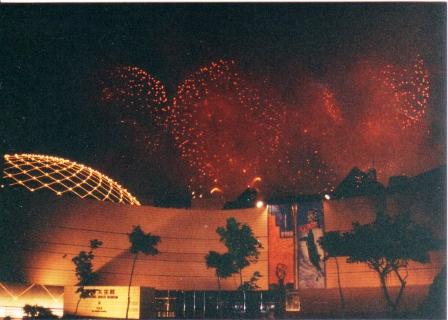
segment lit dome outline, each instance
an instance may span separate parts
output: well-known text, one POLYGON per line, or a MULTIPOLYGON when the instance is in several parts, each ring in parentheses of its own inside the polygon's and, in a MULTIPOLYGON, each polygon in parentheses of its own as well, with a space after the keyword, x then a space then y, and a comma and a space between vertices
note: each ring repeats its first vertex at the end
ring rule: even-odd
POLYGON ((92 198, 103 201, 110 201, 116 203, 135 205, 140 205, 140 203, 134 196, 118 183, 112 179, 96 170, 89 167, 64 158, 38 154, 16 154, 12 155, 6 154, 4 156, 5 161, 4 178, 14 181, 9 185, 20 185, 32 192, 42 189, 48 189, 59 195, 66 193, 70 193, 74 194, 80 198, 92 198))

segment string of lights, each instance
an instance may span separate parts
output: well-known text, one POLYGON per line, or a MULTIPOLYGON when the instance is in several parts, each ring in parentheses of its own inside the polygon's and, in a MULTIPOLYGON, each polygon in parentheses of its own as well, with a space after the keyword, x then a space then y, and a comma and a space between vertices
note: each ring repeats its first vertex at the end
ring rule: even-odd
POLYGON ((48 189, 58 195, 69 193, 73 194, 81 198, 93 198, 99 200, 134 205, 140 205, 139 201, 124 188, 122 186, 105 175, 87 166, 65 159, 52 156, 36 154, 18 154, 10 155, 6 154, 4 157, 5 161, 4 178, 12 181, 10 185, 16 185, 24 187, 32 192, 42 189, 48 189))

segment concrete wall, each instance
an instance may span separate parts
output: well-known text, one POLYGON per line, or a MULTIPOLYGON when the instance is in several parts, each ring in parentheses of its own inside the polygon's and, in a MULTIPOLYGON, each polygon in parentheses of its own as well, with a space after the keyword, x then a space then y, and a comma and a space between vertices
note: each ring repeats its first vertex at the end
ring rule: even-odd
MULTIPOLYGON (((356 197, 338 200, 323 201, 324 213, 324 224, 325 232, 332 231, 348 231, 352 229, 352 223, 356 221, 362 224, 371 223, 375 218, 376 212, 385 211, 392 214, 400 212, 410 212, 413 220, 430 228, 435 237, 442 239, 446 237, 443 209, 443 200, 433 195, 394 194, 386 197, 356 197)), ((279 229, 275 224, 275 217, 270 215, 268 219, 269 237, 269 284, 276 284, 278 280, 275 274, 275 268, 279 262, 287 266, 287 272, 285 283, 293 283, 294 279, 294 249, 293 238, 281 238, 279 229)), ((347 288, 376 287, 380 286, 378 275, 365 264, 350 264, 346 262, 346 257, 338 257, 341 286, 347 288)), ((446 253, 442 251, 430 252, 430 263, 422 264, 411 261, 404 273, 408 272, 407 285, 430 285, 435 277, 446 262, 446 253)), ((336 259, 331 259, 325 262, 326 288, 338 288, 336 259)), ((392 275, 388 280, 388 286, 399 286, 399 281, 392 275)))
POLYGON ((62 287, 37 284, 21 284, 0 282, 0 317, 2 318, 8 316, 21 319, 24 315, 23 308, 26 304, 33 305, 31 306, 38 305, 50 309, 52 313, 59 316, 63 315, 64 288, 62 287))
MULTIPOLYGON (((431 227, 435 235, 442 235, 441 229, 445 227, 440 223, 435 223, 435 216, 436 212, 428 209, 431 206, 426 202, 411 200, 409 196, 401 195, 390 196, 383 200, 379 198, 359 197, 340 200, 324 201, 325 231, 347 231, 352 229, 352 222, 357 221, 362 224, 371 223, 375 218, 376 211, 383 209, 386 204, 385 210, 392 214, 407 211, 411 212, 412 218, 419 223, 431 227), (433 223, 428 223, 431 219, 433 223)), ((367 287, 380 287, 378 276, 375 272, 368 268, 367 264, 362 263, 356 264, 348 264, 345 257, 338 258, 340 271, 341 285, 346 288, 367 287)), ((443 251, 430 252, 430 263, 423 264, 411 261, 403 274, 408 274, 407 285, 430 285, 443 266, 446 262, 446 253, 443 251)), ((335 259, 331 259, 326 262, 326 288, 335 288, 338 286, 337 281, 337 269, 335 259)), ((399 281, 393 276, 387 279, 388 285, 395 286, 399 286, 399 281)))
MULTIPOLYGON (((372 319, 385 319, 390 317, 386 312, 387 308, 387 304, 380 288, 344 288, 343 291, 345 302, 345 314, 346 318, 363 319, 367 318, 372 319)), ((300 317, 305 318, 309 317, 315 319, 328 319, 326 318, 340 319, 344 318, 340 306, 340 297, 338 289, 334 288, 328 289, 312 289, 302 290, 300 293, 301 306, 300 317)), ((426 297, 428 290, 428 286, 408 286, 404 292, 400 305, 399 310, 403 312, 412 312, 421 304, 426 297)), ((394 297, 398 292, 398 287, 391 288, 391 293, 394 297)))
MULTIPOLYGON (((145 206, 134 206, 120 205, 98 201, 67 198, 55 199, 41 207, 36 205, 34 216, 33 227, 26 235, 30 243, 23 253, 26 282, 56 285, 72 285, 77 282, 74 272, 74 265, 70 259, 81 250, 88 250, 89 241, 94 238, 103 241, 103 246, 95 252, 94 269, 100 273, 99 284, 128 285, 133 258, 128 249, 129 243, 127 235, 134 225, 140 225, 145 232, 149 232, 161 236, 161 243, 157 246, 161 253, 153 257, 139 254, 132 284, 160 289, 199 290, 217 290, 217 282, 213 269, 206 269, 205 256, 211 249, 222 253, 226 250, 215 231, 217 227, 225 225, 227 217, 235 217, 240 223, 248 223, 263 246, 259 261, 242 271, 244 279, 248 280, 254 271, 259 271, 263 277, 257 282, 261 289, 268 289, 268 258, 267 209, 255 209, 220 211, 167 209, 145 206)), ((235 276, 221 282, 224 290, 233 290, 239 286, 239 277, 235 276)))
MULTIPOLYGON (((102 274, 98 284, 127 285, 133 259, 128 251, 129 245, 127 233, 131 231, 133 225, 140 225, 144 230, 161 236, 162 241, 158 247, 161 252, 158 256, 138 256, 133 284, 164 289, 195 290, 214 290, 218 288, 214 271, 206 268, 204 257, 210 250, 225 251, 215 231, 218 226, 224 226, 227 217, 235 217, 238 221, 249 224, 263 246, 258 263, 244 270, 243 275, 247 280, 254 271, 259 271, 263 276, 258 283, 261 289, 267 289, 269 284, 276 284, 275 268, 279 262, 287 266, 286 283, 294 283, 293 238, 281 238, 273 216, 269 215, 266 209, 224 210, 199 210, 167 209, 144 206, 127 206, 92 200, 81 200, 68 197, 56 198, 52 196, 33 206, 32 227, 26 234, 29 243, 21 252, 26 282, 53 285, 72 285, 76 283, 72 258, 82 250, 88 250, 89 240, 97 238, 105 242, 97 252, 93 267, 102 274)), ((445 224, 438 222, 443 214, 434 208, 440 201, 433 198, 425 199, 402 195, 394 195, 383 199, 379 198, 359 197, 337 200, 324 201, 324 211, 325 231, 339 230, 344 231, 351 229, 353 221, 368 223, 374 220, 376 211, 386 209, 390 212, 397 212, 409 209, 416 219, 433 229, 434 234, 444 238, 445 224)), ((378 276, 364 264, 347 264, 344 257, 338 258, 342 286, 347 288, 366 287, 379 287, 378 276)), ((429 285, 446 261, 446 252, 431 252, 431 262, 427 264, 410 263, 408 267, 408 285, 429 285)), ((335 259, 330 259, 326 264, 326 288, 337 288, 337 273, 335 259)), ((238 276, 222 281, 223 289, 232 290, 239 286, 238 276)), ((398 285, 397 279, 390 278, 390 285, 398 285)))
POLYGON ((269 284, 278 284, 278 279, 276 275, 276 269, 278 264, 282 264, 286 266, 286 276, 284 280, 284 284, 293 284, 294 282, 294 237, 286 237, 282 238, 280 235, 280 229, 275 223, 275 216, 269 214, 268 219, 269 241, 269 284))

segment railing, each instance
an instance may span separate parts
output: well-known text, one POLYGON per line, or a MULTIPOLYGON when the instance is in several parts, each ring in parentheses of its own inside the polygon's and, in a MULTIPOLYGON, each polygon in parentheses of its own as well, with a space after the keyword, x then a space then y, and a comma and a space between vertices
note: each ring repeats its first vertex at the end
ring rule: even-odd
POLYGON ((246 318, 257 318, 271 310, 279 310, 278 301, 278 295, 272 291, 198 291, 156 291, 155 306, 158 318, 246 318))

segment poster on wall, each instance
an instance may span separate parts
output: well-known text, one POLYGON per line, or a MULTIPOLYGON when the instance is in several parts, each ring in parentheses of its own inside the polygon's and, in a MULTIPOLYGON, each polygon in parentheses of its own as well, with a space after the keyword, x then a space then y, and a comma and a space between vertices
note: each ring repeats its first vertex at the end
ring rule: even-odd
POLYGON ((323 258, 324 254, 322 249, 318 243, 319 238, 323 235, 323 207, 321 201, 307 201, 299 204, 297 216, 297 228, 298 266, 299 288, 325 288, 325 278, 323 258))

